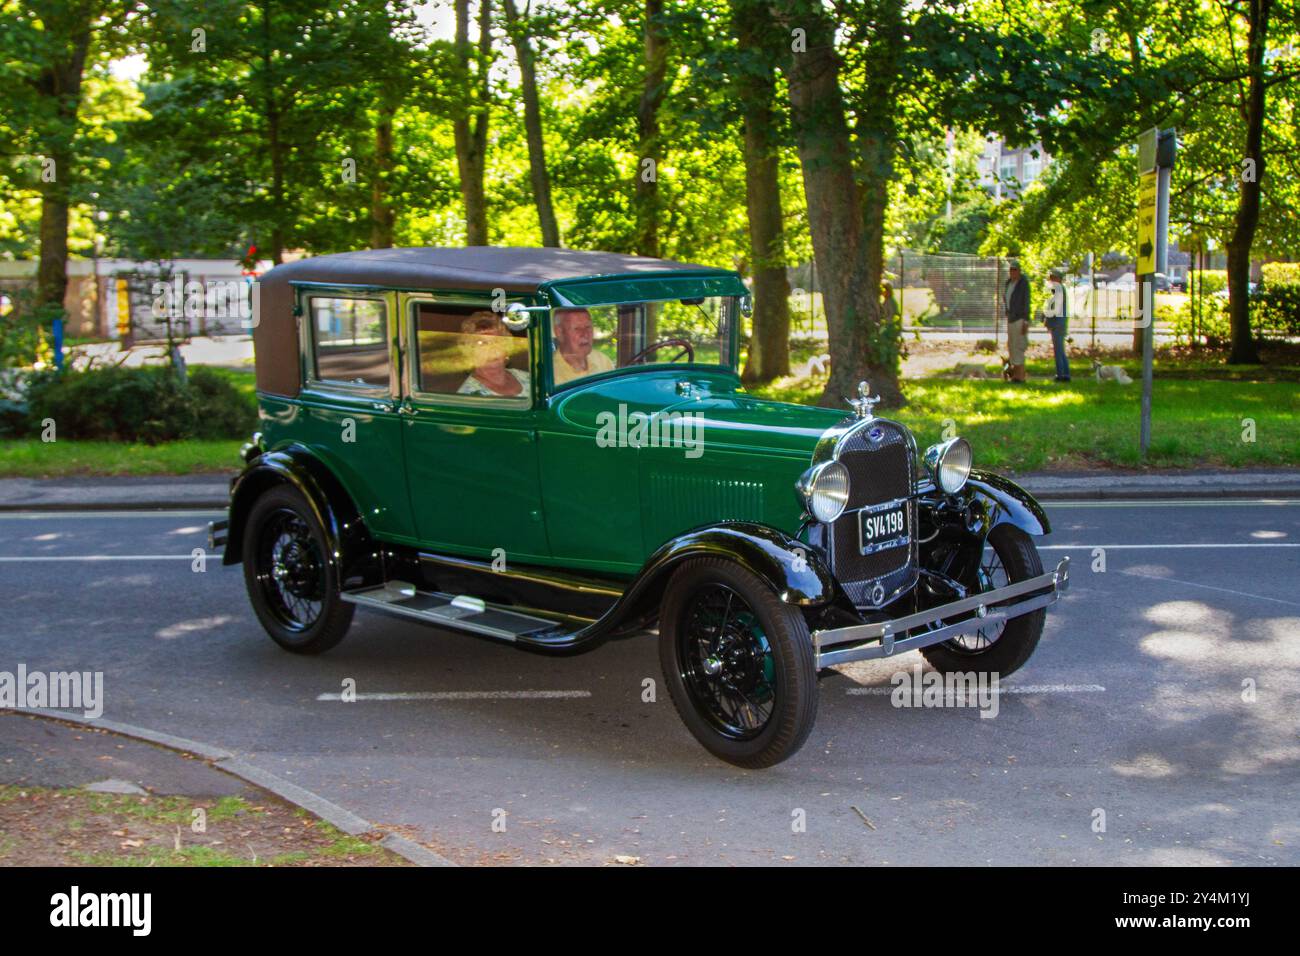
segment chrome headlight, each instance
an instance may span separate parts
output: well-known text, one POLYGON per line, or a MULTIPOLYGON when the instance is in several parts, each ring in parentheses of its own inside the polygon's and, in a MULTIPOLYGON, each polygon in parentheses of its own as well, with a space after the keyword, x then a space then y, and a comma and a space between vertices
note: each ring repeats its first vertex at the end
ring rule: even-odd
POLYGON ((958 437, 929 447, 925 453, 924 461, 937 487, 946 494, 954 494, 964 486, 971 472, 973 455, 970 444, 963 438, 958 437))
POLYGON ((796 489, 805 508, 820 522, 829 523, 837 519, 843 512, 847 504, 849 495, 849 471, 842 463, 833 460, 823 462, 807 470, 797 482, 796 489))

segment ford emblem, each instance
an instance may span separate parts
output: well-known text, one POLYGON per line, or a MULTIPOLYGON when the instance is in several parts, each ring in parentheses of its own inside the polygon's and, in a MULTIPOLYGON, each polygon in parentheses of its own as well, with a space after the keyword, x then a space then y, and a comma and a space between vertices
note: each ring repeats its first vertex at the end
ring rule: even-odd
POLYGON ((880 441, 884 436, 884 430, 877 426, 876 426, 869 429, 867 433, 869 438, 873 441, 880 441))

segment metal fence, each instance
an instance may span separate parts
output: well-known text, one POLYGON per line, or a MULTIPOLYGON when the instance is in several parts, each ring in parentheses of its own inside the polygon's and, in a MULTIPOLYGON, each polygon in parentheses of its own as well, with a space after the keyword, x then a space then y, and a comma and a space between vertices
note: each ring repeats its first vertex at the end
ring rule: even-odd
MULTIPOLYGON (((904 249, 887 260, 885 279, 890 285, 905 331, 975 333, 1001 341, 1006 329, 1005 290, 1010 259, 950 253, 923 253, 904 249)), ((1093 333, 1132 333, 1137 287, 1131 282, 1108 283, 1103 275, 1067 275, 1064 282, 1070 296, 1070 329, 1075 336, 1093 333)), ((796 316, 796 331, 811 331, 824 324, 818 271, 812 262, 791 270, 792 308, 796 316)), ((1040 312, 1046 300, 1045 276, 1027 275, 1031 288, 1032 313, 1040 312)))

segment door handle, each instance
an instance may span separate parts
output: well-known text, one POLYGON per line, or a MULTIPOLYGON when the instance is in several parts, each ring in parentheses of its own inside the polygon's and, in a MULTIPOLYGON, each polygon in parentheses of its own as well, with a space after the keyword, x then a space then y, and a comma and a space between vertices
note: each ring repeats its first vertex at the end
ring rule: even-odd
POLYGON ((373 410, 384 412, 392 412, 394 409, 391 404, 383 402, 373 401, 371 404, 373 410))
POLYGON ((413 417, 417 415, 419 410, 408 402, 404 402, 398 406, 397 411, 400 415, 413 417))

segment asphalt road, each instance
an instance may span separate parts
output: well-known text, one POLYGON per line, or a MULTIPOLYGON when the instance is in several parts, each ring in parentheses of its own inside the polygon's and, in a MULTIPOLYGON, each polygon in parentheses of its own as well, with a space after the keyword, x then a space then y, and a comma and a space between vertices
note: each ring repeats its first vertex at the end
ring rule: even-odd
POLYGON ((0 514, 0 669, 103 671, 106 718, 214 744, 460 862, 609 862, 622 855, 650 864, 1300 864, 1300 502, 1054 503, 1043 564, 1072 556, 1072 589, 1049 613, 1044 639, 1028 666, 1003 682, 996 718, 967 707, 895 708, 889 698, 891 674, 921 663, 919 654, 843 666, 823 677, 818 725, 798 756, 768 771, 740 771, 711 758, 683 728, 663 687, 653 635, 611 643, 581 657, 552 659, 362 611, 346 641, 322 658, 298 658, 279 650, 262 632, 246 602, 240 568, 193 569, 189 553, 204 544, 206 513, 0 514), (347 704, 334 698, 352 678, 362 699, 347 704), (1105 547, 1105 572, 1092 570, 1097 546, 1105 547), (655 681, 657 701, 642 701, 646 679, 655 681))

